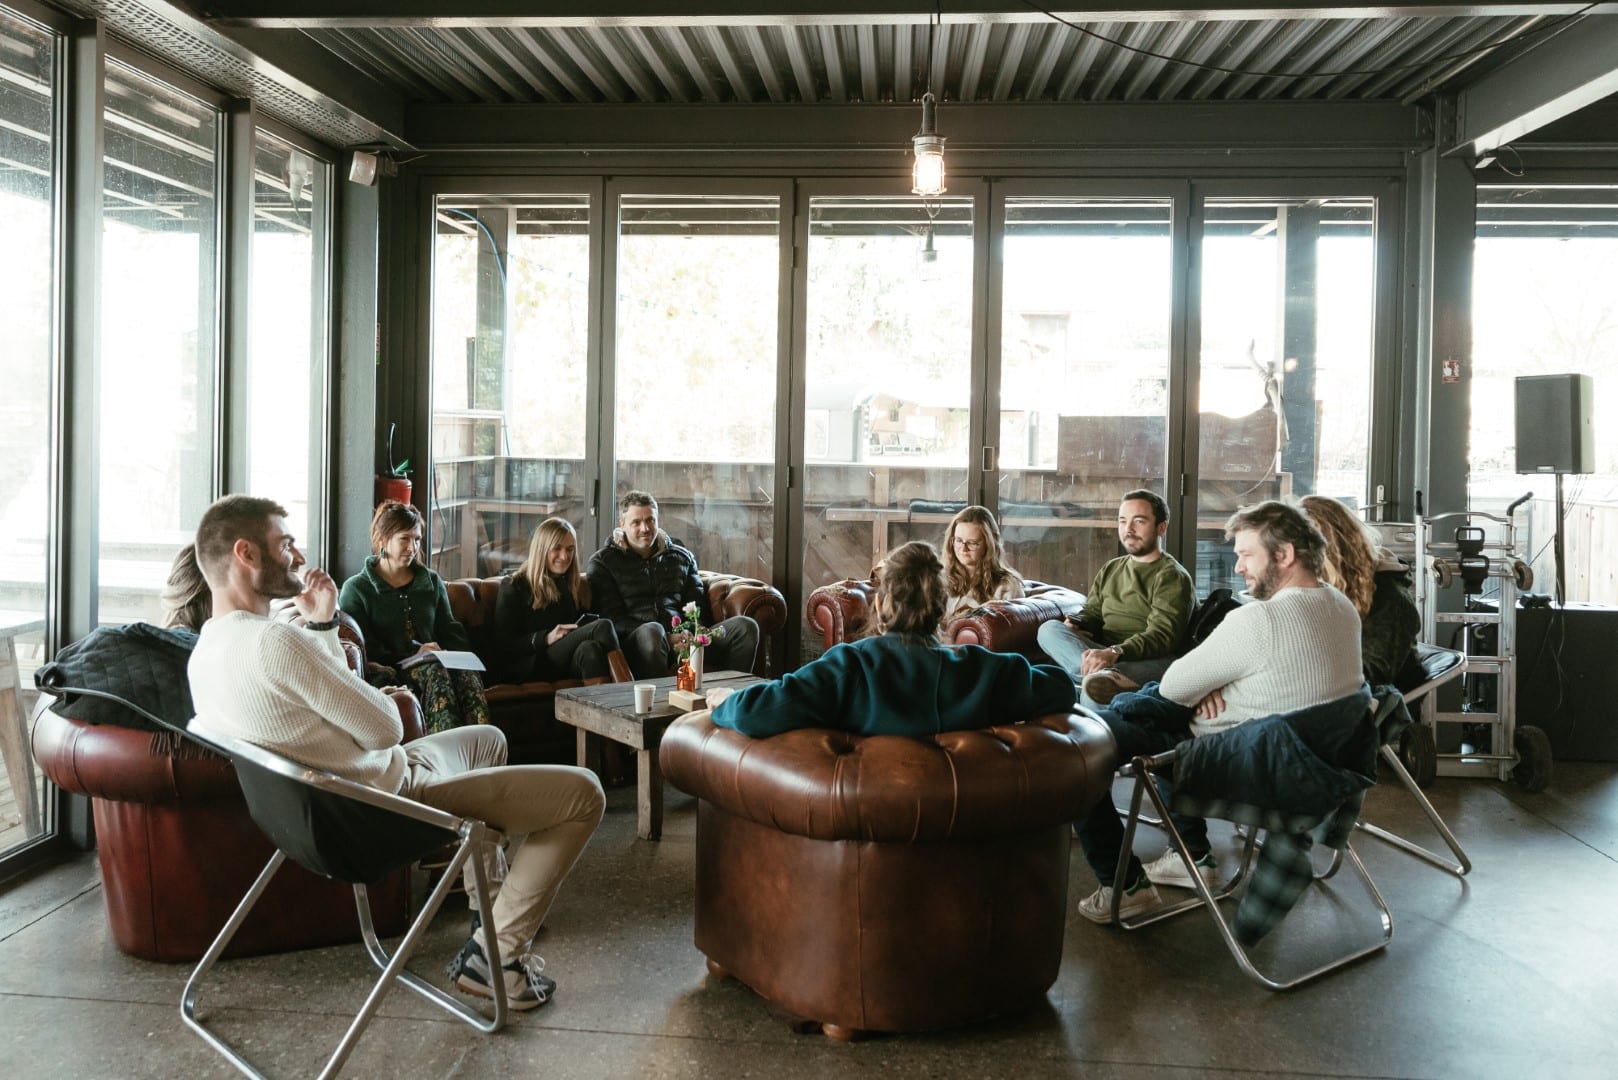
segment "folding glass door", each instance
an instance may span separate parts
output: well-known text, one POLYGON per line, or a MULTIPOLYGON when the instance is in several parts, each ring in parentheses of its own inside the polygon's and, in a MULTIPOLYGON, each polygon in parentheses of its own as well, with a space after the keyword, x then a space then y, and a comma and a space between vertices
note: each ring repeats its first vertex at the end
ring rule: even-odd
MULTIPOLYGON (((947 196, 931 219, 915 197, 812 195, 807 201, 802 584, 804 592, 846 578, 865 578, 884 551, 914 538, 941 544, 947 521, 962 505, 978 500, 970 487, 973 385, 974 199, 947 196)), ((819 652, 819 642, 804 642, 804 656, 819 652)))
POLYGON ((1120 553, 1116 532, 1118 503, 1125 492, 1142 488, 1164 495, 1169 451, 1171 382, 1176 303, 1176 233, 1183 239, 1185 214, 1168 188, 1127 197, 1075 195, 1070 184, 1043 194, 1024 194, 1026 187, 1013 188, 996 205, 1001 224, 998 319, 998 407, 987 433, 998 448, 998 512, 1009 561, 1025 578, 1087 591, 1099 566, 1120 553))
POLYGON ((522 563, 534 528, 548 516, 562 516, 581 530, 581 548, 591 541, 587 519, 592 479, 586 467, 591 411, 588 400, 592 313, 592 192, 565 189, 548 192, 445 194, 435 196, 432 292, 432 461, 410 466, 418 483, 427 482, 432 566, 447 578, 499 575, 522 563))
POLYGON ((694 552, 703 568, 775 581, 776 433, 784 352, 780 312, 785 280, 784 195, 779 185, 751 192, 730 187, 684 191, 671 184, 638 182, 631 188, 611 193, 618 221, 607 277, 614 290, 611 333, 612 483, 601 499, 602 537, 617 522, 616 499, 629 490, 647 490, 657 499, 664 531, 694 552))
POLYGON ((1242 588, 1222 529, 1231 512, 1267 499, 1319 494, 1337 498, 1358 510, 1366 509, 1370 468, 1372 387, 1377 326, 1377 199, 1370 195, 1229 196, 1209 193, 1200 201, 1200 312, 1195 324, 1199 339, 1196 580, 1200 593, 1220 586, 1242 588))

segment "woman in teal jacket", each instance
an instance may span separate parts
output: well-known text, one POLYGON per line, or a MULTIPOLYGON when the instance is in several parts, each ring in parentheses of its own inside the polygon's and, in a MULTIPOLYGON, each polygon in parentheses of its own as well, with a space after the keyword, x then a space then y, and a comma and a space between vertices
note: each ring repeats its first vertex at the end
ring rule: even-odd
POLYGON ((421 704, 426 732, 432 733, 471 723, 487 723, 490 718, 481 680, 475 671, 449 671, 429 658, 432 651, 471 649, 465 628, 453 617, 442 578, 419 562, 423 531, 421 514, 410 504, 388 500, 378 507, 371 527, 372 553, 361 572, 347 579, 340 593, 340 608, 356 620, 364 636, 369 661, 367 679, 377 686, 408 685, 421 704))
POLYGON ((942 563, 931 545, 916 540, 892 551, 877 570, 876 635, 836 646, 802 668, 776 681, 752 685, 726 698, 712 711, 713 722, 756 738, 804 727, 840 728, 863 734, 925 735, 1018 722, 1073 709, 1075 685, 1059 667, 1032 664, 1020 655, 995 653, 976 645, 941 646, 937 636, 948 598, 942 563))

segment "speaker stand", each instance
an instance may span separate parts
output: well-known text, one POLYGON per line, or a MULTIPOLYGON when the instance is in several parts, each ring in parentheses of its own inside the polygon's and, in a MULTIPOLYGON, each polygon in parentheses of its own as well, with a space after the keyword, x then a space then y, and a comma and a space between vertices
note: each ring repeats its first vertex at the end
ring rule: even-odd
POLYGON ((1555 519, 1553 535, 1553 553, 1555 573, 1555 599, 1558 606, 1565 605, 1565 574, 1563 529, 1564 523, 1564 475, 1558 471, 1555 475, 1555 519))

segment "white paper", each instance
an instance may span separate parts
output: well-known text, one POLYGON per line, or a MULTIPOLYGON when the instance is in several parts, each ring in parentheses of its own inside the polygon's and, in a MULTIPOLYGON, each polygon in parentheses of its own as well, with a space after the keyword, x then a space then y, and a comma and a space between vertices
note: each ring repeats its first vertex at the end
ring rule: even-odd
POLYGON ((418 663, 435 661, 448 670, 461 670, 481 672, 486 670, 485 665, 477 655, 471 651, 437 650, 418 654, 402 666, 413 666, 418 663))

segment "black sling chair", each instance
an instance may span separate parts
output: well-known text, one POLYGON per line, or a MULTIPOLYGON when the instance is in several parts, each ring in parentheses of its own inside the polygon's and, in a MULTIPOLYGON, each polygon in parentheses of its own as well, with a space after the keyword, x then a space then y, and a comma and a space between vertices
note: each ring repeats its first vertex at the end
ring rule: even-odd
POLYGON ((498 944, 490 931, 485 951, 493 977, 494 1010, 492 1019, 404 967, 469 859, 474 870, 483 927, 494 926, 483 860, 478 857, 482 844, 501 841, 502 835, 476 819, 459 817, 393 794, 293 762, 263 748, 229 737, 201 738, 188 732, 186 736, 232 759, 251 817, 277 849, 185 984, 181 1006, 183 1021, 246 1076, 263 1077, 244 1056, 211 1031, 196 1014, 201 984, 285 861, 289 858, 310 871, 352 885, 366 951, 382 973, 319 1076, 334 1077, 342 1067, 396 980, 487 1034, 505 1025, 508 1009, 498 944), (391 957, 375 933, 366 886, 453 842, 459 845, 443 874, 391 957))

